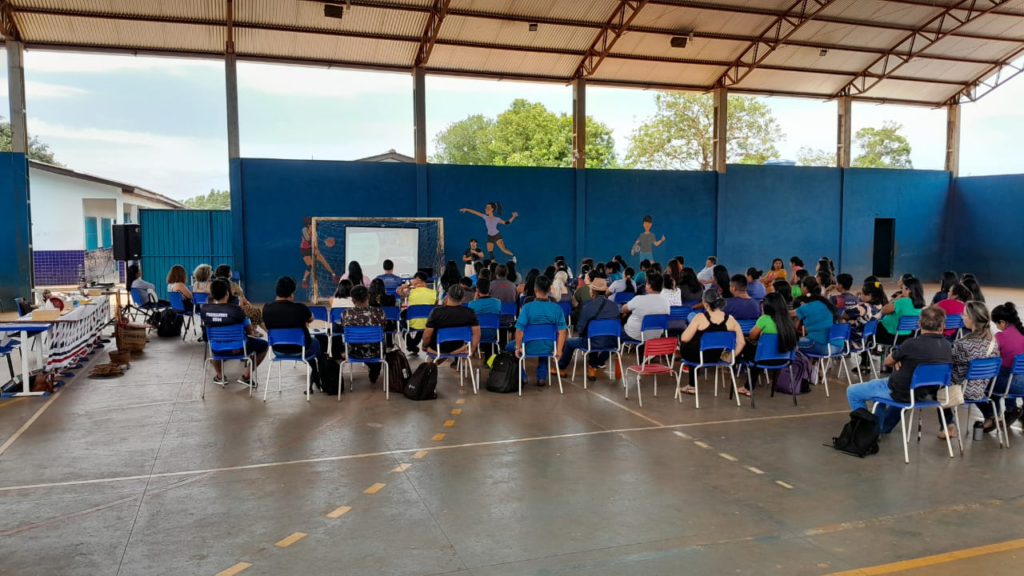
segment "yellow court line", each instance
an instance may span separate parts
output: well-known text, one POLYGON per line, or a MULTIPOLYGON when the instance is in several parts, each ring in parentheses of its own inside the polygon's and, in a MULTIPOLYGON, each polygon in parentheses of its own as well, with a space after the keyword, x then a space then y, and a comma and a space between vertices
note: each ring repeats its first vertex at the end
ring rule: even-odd
POLYGON ((756 474, 762 474, 766 473, 764 471, 752 466, 747 466, 746 469, 756 474))
POLYGON ((375 494, 387 485, 384 483, 375 483, 364 491, 365 494, 375 494))
POLYGON ((412 464, 410 463, 403 463, 393 470, 393 472, 398 473, 404 472, 405 471, 410 468, 412 464))
POLYGON ((457 399, 456 402, 456 404, 463 404, 467 401, 464 399, 457 399))
POLYGON ((447 427, 452 427, 454 426, 456 421, 454 420, 447 420, 444 422, 444 426, 447 427))
POLYGON ((328 518, 335 519, 339 518, 348 512, 352 509, 350 506, 340 506, 340 507, 331 512, 326 515, 328 518))
POLYGON ((795 487, 778 479, 775 483, 778 485, 787 489, 792 489, 795 487))
POLYGON ((412 458, 417 459, 421 459, 426 456, 428 452, 424 450, 420 450, 413 455, 412 458))
POLYGON ((245 562, 240 562, 227 569, 218 573, 217 576, 234 576, 247 569, 253 565, 245 562))
POLYGON ((453 409, 451 412, 452 415, 460 415, 462 412, 462 410, 460 409, 453 409))
POLYGON ((710 449, 712 447, 711 446, 704 442, 700 441, 694 441, 694 444, 702 448, 706 449, 710 449))
POLYGON ((729 454, 725 453, 719 453, 718 455, 724 459, 734 462, 738 461, 739 460, 735 457, 729 454))
POLYGON ((302 539, 308 535, 301 532, 296 532, 283 539, 275 544, 278 547, 284 548, 288 547, 302 539))
POLYGON ((827 576, 873 576, 893 573, 913 569, 957 561, 985 555, 1009 551, 1024 548, 1024 539, 1010 541, 960 550, 887 564, 834 573, 827 576))
POLYGON ((14 398, 8 401, 0 403, 0 409, 10 406, 19 402, 25 401, 29 399, 29 397, 21 397, 17 398, 14 398))
POLYGON ((435 434, 432 438, 432 440, 437 441, 443 440, 446 434, 440 433, 437 434, 435 434))

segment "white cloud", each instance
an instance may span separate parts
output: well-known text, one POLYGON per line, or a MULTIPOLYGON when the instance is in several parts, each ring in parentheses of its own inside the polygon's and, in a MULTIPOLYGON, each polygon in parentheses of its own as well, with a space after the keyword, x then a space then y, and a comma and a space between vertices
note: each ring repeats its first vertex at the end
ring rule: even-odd
MULTIPOLYGON (((36 99, 55 99, 72 98, 83 95, 89 92, 78 87, 27 80, 25 84, 26 96, 29 100, 36 99)), ((8 86, 5 81, 0 86, 0 98, 8 98, 8 86)))
POLYGON ((25 67, 33 72, 60 73, 99 73, 134 70, 161 69, 171 71, 179 71, 190 68, 224 67, 222 63, 216 60, 193 59, 177 57, 134 56, 130 55, 85 53, 62 51, 26 50, 25 67))

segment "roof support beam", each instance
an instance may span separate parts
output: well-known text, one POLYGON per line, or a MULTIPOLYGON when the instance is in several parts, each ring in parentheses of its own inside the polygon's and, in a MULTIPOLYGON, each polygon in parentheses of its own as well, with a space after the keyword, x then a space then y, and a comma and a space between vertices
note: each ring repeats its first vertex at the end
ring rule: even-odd
POLYGON ((1011 0, 981 0, 987 7, 980 10, 974 10, 979 0, 961 0, 955 4, 946 7, 916 30, 903 38, 889 51, 876 59, 859 74, 838 91, 835 96, 850 94, 864 94, 925 51, 955 31, 1011 0), (956 8, 967 13, 962 17, 953 15, 956 8), (946 28, 947 19, 954 22, 951 27, 946 28), (890 66, 890 59, 895 60, 895 65, 890 66), (919 42, 924 44, 915 47, 919 42))
POLYGON ((962 92, 951 98, 950 103, 957 103, 964 99, 973 102, 978 100, 1016 76, 1024 73, 1024 62, 1016 64, 1017 59, 1024 57, 1024 46, 1012 54, 999 64, 987 69, 971 81, 962 92))
POLYGON ((15 9, 8 0, 0 0, 0 32, 6 41, 21 41, 21 36, 14 18, 15 9))
POLYGON ((961 108, 959 104, 951 104, 946 107, 947 113, 946 147, 945 164, 945 169, 951 172, 955 179, 958 175, 960 156, 960 138, 961 116, 961 108))
POLYGON ((413 80, 414 128, 414 159, 417 164, 427 164, 427 142, 426 109, 425 100, 426 96, 425 87, 425 80, 426 70, 422 67, 417 67, 413 69, 413 80))
POLYGON ((414 66, 418 68, 426 66, 434 46, 438 38, 442 23, 447 13, 451 0, 433 0, 432 4, 424 31, 422 35, 414 66))
POLYGON ((837 138, 837 167, 844 168, 850 168, 852 160, 852 98, 848 96, 843 96, 836 99, 837 105, 837 117, 838 121, 837 138))
MULTIPOLYGON (((926 0, 883 0, 887 3, 909 5, 930 8, 942 8, 942 6, 926 0)), ((990 13, 997 15, 1024 18, 1024 14, 1014 12, 1007 10, 995 10, 990 13)))
POLYGON ((586 168, 586 88, 587 80, 582 77, 578 77, 573 82, 573 100, 572 133, 573 155, 573 168, 586 168))
POLYGON ((634 19, 647 4, 649 0, 621 0, 596 37, 587 51, 574 74, 573 78, 592 76, 605 58, 611 51, 617 41, 626 31, 634 19))
POLYGON ((779 16, 767 27, 762 32, 719 78, 715 84, 731 86, 740 83, 772 54, 779 47, 805 24, 814 18, 836 0, 797 0, 783 14, 779 16), (810 2, 811 12, 806 11, 810 2))
POLYGON ((715 88, 712 92, 713 98, 713 166, 718 173, 725 173, 727 164, 728 111, 728 88, 724 87, 715 88))

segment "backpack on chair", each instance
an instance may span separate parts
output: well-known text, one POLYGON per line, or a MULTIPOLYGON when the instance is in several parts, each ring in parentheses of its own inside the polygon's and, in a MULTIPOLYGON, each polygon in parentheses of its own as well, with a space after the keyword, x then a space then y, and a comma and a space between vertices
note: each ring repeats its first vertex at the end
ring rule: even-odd
POLYGON ((877 417, 869 411, 863 408, 859 408, 850 413, 850 421, 844 427, 839 437, 834 437, 832 441, 832 447, 847 454, 862 458, 868 455, 876 454, 879 450, 879 422, 877 417))
POLYGON ((801 353, 797 352, 794 359, 789 367, 781 369, 775 385, 775 389, 777 393, 794 395, 794 388, 797 395, 810 393, 811 385, 810 379, 811 373, 810 361, 801 353), (790 376, 790 370, 792 370, 792 379, 790 376))

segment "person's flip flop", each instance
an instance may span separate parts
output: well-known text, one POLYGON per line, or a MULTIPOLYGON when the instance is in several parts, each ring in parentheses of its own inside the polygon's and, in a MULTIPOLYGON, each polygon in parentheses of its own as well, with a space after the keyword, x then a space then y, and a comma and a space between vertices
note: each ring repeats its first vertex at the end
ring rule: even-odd
POLYGON ((749 390, 743 389, 739 389, 738 392, 741 395, 747 396, 747 397, 751 396, 751 394, 749 390))

